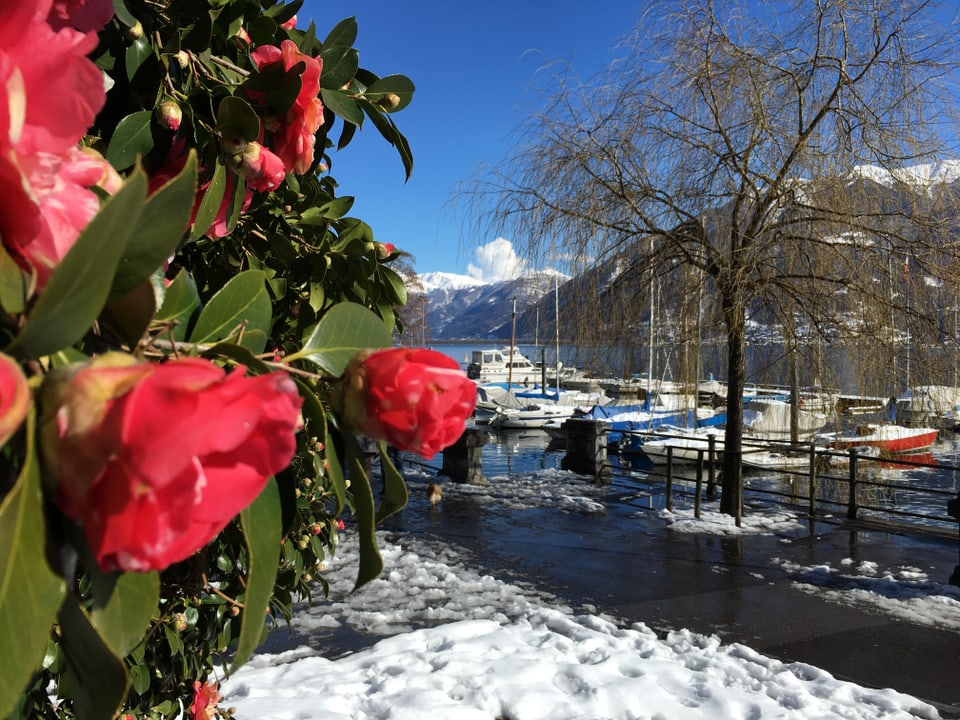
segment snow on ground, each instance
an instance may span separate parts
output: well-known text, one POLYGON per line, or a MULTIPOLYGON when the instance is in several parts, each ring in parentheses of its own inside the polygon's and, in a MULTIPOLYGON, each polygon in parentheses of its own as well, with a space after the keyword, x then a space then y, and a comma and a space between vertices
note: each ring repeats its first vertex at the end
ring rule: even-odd
POLYGON ((658 515, 666 521, 669 527, 674 531, 704 533, 726 536, 756 534, 781 534, 804 529, 803 525, 794 514, 785 511, 767 510, 762 514, 756 513, 741 517, 741 525, 737 526, 734 517, 711 510, 701 511, 699 520, 695 517, 693 509, 678 509, 673 511, 663 510, 658 515))
MULTIPOLYGON (((444 497, 455 497, 472 498, 483 502, 494 503, 506 509, 517 510, 540 508, 556 508, 586 514, 605 513, 605 507, 601 501, 607 489, 574 472, 556 469, 544 469, 534 473, 524 474, 519 482, 516 476, 500 475, 487 476, 486 485, 472 485, 448 482, 443 485, 444 497)), ((435 474, 425 472, 416 465, 406 465, 405 474, 412 495, 425 483, 436 481, 435 474)))
POLYGON ((641 718, 731 718, 939 718, 936 708, 891 690, 869 689, 835 679, 829 673, 801 663, 781 663, 739 644, 722 645, 719 639, 679 630, 662 639, 641 623, 621 628, 608 618, 589 614, 578 615, 530 587, 521 587, 478 574, 458 561, 452 552, 444 556, 410 538, 403 541, 417 550, 390 543, 383 532, 379 537, 388 569, 383 577, 350 596, 356 559, 353 539, 346 540, 325 572, 331 583, 332 602, 300 613, 296 621, 299 632, 344 621, 371 633, 398 633, 368 649, 331 661, 305 648, 257 657, 223 683, 223 705, 237 707, 237 718, 288 720, 367 718, 398 720, 428 717, 432 719, 641 718), (409 627, 440 624, 413 631, 409 627))
MULTIPOLYGON (((330 598, 296 613, 293 629, 301 635, 345 625, 372 636, 389 636, 371 647, 331 661, 306 645, 282 653, 259 655, 223 683, 223 706, 236 706, 239 720, 449 719, 454 720, 621 719, 677 720, 711 718, 834 718, 872 720, 880 718, 940 718, 936 708, 904 694, 846 683, 813 666, 770 659, 746 646, 682 630, 660 637, 642 623, 626 625, 587 609, 579 614, 533 585, 506 582, 478 572, 454 548, 400 533, 377 533, 386 567, 383 576, 351 595, 357 560, 355 539, 348 534, 323 572, 330 585, 330 598)), ((875 564, 844 561, 842 568, 803 567, 773 558, 800 590, 829 594, 835 602, 868 603, 877 610, 915 621, 960 629, 960 590, 934 583, 918 568, 882 569, 875 564)), ((525 476, 522 483, 493 477, 488 487, 445 486, 445 498, 457 492, 511 508, 548 507, 577 512, 600 502, 602 495, 576 476, 552 470, 525 476)), ((724 517, 706 510, 699 521, 684 510, 659 514, 674 530, 706 532, 791 532, 801 526, 797 519, 779 511, 762 518, 752 514, 739 529, 724 517)), ((413 489, 424 479, 413 476, 413 489)))
POLYGON ((883 613, 920 624, 960 631, 960 587, 932 582, 920 568, 903 566, 895 568, 882 569, 872 562, 859 562, 846 558, 840 564, 844 567, 836 568, 826 564, 810 567, 803 567, 791 562, 774 558, 775 562, 791 575, 798 589, 814 594, 831 602, 848 605, 868 605, 883 613))

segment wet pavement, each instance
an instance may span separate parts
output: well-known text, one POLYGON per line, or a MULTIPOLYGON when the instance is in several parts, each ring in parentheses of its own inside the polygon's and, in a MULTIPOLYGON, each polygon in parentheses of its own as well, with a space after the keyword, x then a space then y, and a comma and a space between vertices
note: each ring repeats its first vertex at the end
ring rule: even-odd
POLYGON ((786 662, 804 662, 860 685, 896 689, 937 706, 943 718, 960 718, 960 632, 929 627, 866 607, 843 605, 797 589, 783 561, 807 567, 826 564, 839 569, 844 559, 877 563, 880 568, 918 567, 933 582, 946 583, 958 564, 958 539, 852 527, 842 520, 822 522, 790 534, 727 537, 670 530, 654 511, 644 510, 640 499, 608 495, 605 514, 587 515, 550 508, 518 510, 448 492, 440 506, 429 508, 413 486, 410 506, 386 524, 386 528, 458 546, 471 566, 504 580, 520 579, 558 596, 573 607, 613 616, 623 622, 641 622, 660 633, 683 628, 745 645, 786 662))

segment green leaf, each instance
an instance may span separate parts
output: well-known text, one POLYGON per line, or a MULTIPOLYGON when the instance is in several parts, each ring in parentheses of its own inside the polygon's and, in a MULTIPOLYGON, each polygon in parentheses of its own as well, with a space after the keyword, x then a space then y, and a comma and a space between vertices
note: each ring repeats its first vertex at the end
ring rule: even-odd
POLYGON ((241 212, 246 195, 246 182, 235 173, 231 172, 228 179, 227 192, 231 192, 230 201, 226 210, 226 232, 232 232, 235 228, 241 212))
POLYGON ((406 285, 402 278, 399 274, 389 267, 381 266, 379 269, 381 275, 388 283, 391 295, 390 299, 394 305, 406 305, 407 299, 407 294, 406 285))
POLYGON ((143 170, 137 170, 116 194, 106 200, 100 211, 87 226, 54 272, 29 315, 22 331, 11 346, 11 350, 22 356, 39 357, 53 353, 76 342, 87 332, 103 308, 120 258, 141 214, 147 189, 147 179, 143 170))
POLYGON ((293 376, 294 381, 298 386, 300 395, 303 399, 302 412, 309 425, 310 433, 324 444, 324 456, 327 461, 329 477, 332 483, 337 501, 336 508, 330 513, 334 516, 339 515, 346 503, 346 485, 343 470, 338 456, 335 451, 335 445, 328 436, 328 426, 325 408, 317 396, 316 391, 301 379, 293 376))
POLYGON ((346 121, 359 127, 363 124, 363 113, 358 105, 356 100, 340 90, 321 88, 321 95, 324 106, 346 121))
POLYGON ((347 48, 341 53, 334 52, 322 53, 323 65, 321 77, 321 88, 328 89, 337 89, 342 88, 353 80, 359 69, 359 54, 355 49, 347 48))
POLYGON ((24 465, 14 486, 0 504, 0 590, 0 635, 3 639, 4 650, 0 655, 0 717, 7 717, 44 657, 52 627, 66 591, 65 581, 51 570, 46 559, 46 526, 44 518, 40 476, 35 445, 35 419, 32 409, 27 421, 27 447, 24 465))
POLYGON ((362 98, 358 100, 358 104, 372 121, 377 129, 386 140, 396 147, 404 167, 407 180, 411 176, 413 165, 413 156, 407 140, 399 131, 392 119, 385 115, 379 107, 362 98))
POLYGON ((108 646, 112 649, 116 656, 125 657, 140 642, 149 626, 150 622, 158 613, 160 586, 158 572, 142 573, 126 572, 117 576, 108 599, 95 597, 95 605, 90 614, 90 620, 108 646))
POLYGON ((128 676, 125 662, 115 654, 100 635, 74 594, 68 594, 59 615, 61 630, 61 644, 66 662, 67 686, 75 702, 74 709, 78 720, 106 720, 115 716, 126 696, 128 685, 128 676))
POLYGON ((260 131, 260 119, 249 103, 239 97, 233 96, 226 96, 221 101, 217 110, 217 129, 223 138, 239 138, 247 142, 252 142, 258 139, 260 131))
POLYGON ((379 79, 367 88, 363 96, 375 103, 385 112, 398 112, 406 107, 412 99, 415 89, 413 82, 404 75, 390 75, 379 79), (396 96, 396 104, 382 102, 388 96, 396 96))
POLYGON ((265 14, 256 18, 245 27, 253 45, 273 45, 278 26, 277 22, 265 14))
POLYGON ((179 342, 185 340, 190 319, 195 311, 200 305, 200 299, 195 282, 192 277, 185 269, 181 269, 175 278, 167 288, 163 303, 156 315, 156 320, 173 323, 173 339, 179 342))
POLYGON ((322 45, 324 49, 333 48, 349 48, 353 46, 356 41, 358 33, 358 25, 355 17, 350 17, 342 20, 331 30, 323 41, 322 45))
POLYGON ((280 25, 295 16, 303 4, 303 0, 295 0, 287 4, 278 4, 266 10, 263 15, 273 18, 276 24, 280 25))
POLYGON ((163 276, 158 272, 124 295, 108 301, 101 314, 101 320, 111 326, 124 343, 133 346, 141 339, 155 316, 157 305, 163 297, 163 276))
POLYGON ((343 373, 347 365, 357 352, 364 349, 388 347, 391 341, 391 332, 380 318, 367 308, 354 303, 344 302, 333 306, 316 325, 301 350, 287 357, 288 361, 301 358, 309 360, 331 375, 338 376, 343 373))
POLYGON ((196 53, 204 53, 209 49, 212 36, 213 24, 213 17, 212 12, 201 13, 195 23, 186 28, 182 33, 181 38, 181 48, 196 53))
POLYGON ((154 140, 152 132, 152 112, 146 110, 135 112, 125 117, 118 123, 110 140, 106 155, 106 159, 118 170, 123 170, 133 165, 137 160, 138 156, 145 156, 154 146, 154 140))
POLYGON ((302 85, 301 76, 305 69, 305 63, 301 61, 285 69, 282 63, 275 63, 268 65, 262 70, 250 76, 242 88, 252 96, 262 96, 262 100, 271 110, 274 114, 282 116, 291 108, 299 95, 302 85))
POLYGON ((222 342, 215 345, 201 354, 205 357, 228 358, 238 363, 243 365, 255 373, 264 374, 274 371, 274 369, 255 356, 247 347, 231 343, 222 342))
POLYGON ((241 523, 248 550, 248 568, 238 647, 230 668, 236 669, 251 657, 262 637, 266 615, 276 579, 279 562, 282 535, 280 498, 277 483, 271 478, 256 500, 240 514, 241 523))
POLYGON ((113 0, 114 11, 117 18, 122 23, 128 27, 132 27, 136 24, 137 20, 130 12, 127 8, 125 0, 113 0))
POLYGON ((385 443, 379 441, 378 445, 384 485, 384 491, 377 511, 376 522, 381 522, 405 507, 408 501, 408 491, 405 481, 388 456, 385 443))
POLYGON ((243 333, 237 342, 257 354, 263 351, 271 328, 272 310, 269 294, 266 289, 264 272, 257 270, 249 270, 236 275, 213 296, 201 313, 191 334, 191 343, 213 343, 243 333))
POLYGON ((111 297, 118 297, 130 291, 152 275, 170 257, 180 244, 188 227, 197 184, 196 154, 192 149, 183 170, 175 177, 152 194, 147 200, 135 229, 120 260, 111 291, 111 297))
POLYGON ((21 313, 25 307, 28 277, 1 244, 0 246, 0 308, 11 314, 21 313))
POLYGON ((132 80, 134 76, 145 60, 151 56, 153 52, 152 48, 145 36, 141 36, 132 42, 127 48, 125 54, 125 60, 126 72, 128 80, 132 80))
POLYGON ((227 185, 227 169, 221 162, 217 162, 211 181, 204 194, 199 206, 195 219, 191 239, 196 240, 206 232, 213 224, 219 211, 227 185))
POLYGON ((362 454, 355 436, 346 436, 347 455, 350 472, 351 488, 354 500, 354 511, 357 521, 357 530, 359 545, 359 564, 357 578, 354 591, 379 576, 383 569, 383 561, 378 548, 375 532, 375 517, 373 493, 362 463, 362 454))
POLYGON ((299 222, 302 224, 314 226, 323 226, 327 224, 329 220, 339 219, 349 212, 353 205, 355 199, 350 196, 342 196, 329 201, 319 206, 310 207, 303 212, 299 222))

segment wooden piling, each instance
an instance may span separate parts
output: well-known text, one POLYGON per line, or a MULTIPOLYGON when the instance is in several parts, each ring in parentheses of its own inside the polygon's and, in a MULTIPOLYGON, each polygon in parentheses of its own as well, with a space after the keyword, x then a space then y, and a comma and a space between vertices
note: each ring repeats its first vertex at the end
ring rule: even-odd
POLYGON ((857 519, 858 512, 857 497, 857 454, 855 448, 849 448, 849 490, 847 518, 851 520, 857 519))
POLYGON ((586 418, 570 418, 564 422, 563 427, 566 434, 566 453, 561 462, 561 468, 581 474, 593 476, 598 484, 608 484, 611 479, 612 470, 607 458, 607 446, 606 425, 603 421, 586 418))
POLYGON ((487 479, 483 476, 482 459, 482 448, 488 439, 485 431, 474 428, 467 428, 455 444, 443 450, 443 462, 438 474, 450 477, 455 482, 476 485, 487 485, 487 479))

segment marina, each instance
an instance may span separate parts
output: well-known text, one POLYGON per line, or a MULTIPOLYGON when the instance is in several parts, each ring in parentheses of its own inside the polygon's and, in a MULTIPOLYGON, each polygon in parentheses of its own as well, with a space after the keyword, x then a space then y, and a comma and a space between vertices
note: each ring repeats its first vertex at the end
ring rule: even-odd
MULTIPOLYGON (((956 538, 958 522, 947 514, 947 503, 960 492, 960 438, 949 434, 939 438, 926 453, 884 459, 867 451, 856 456, 855 471, 859 518, 898 523, 922 533, 930 531, 956 538)), ((802 449, 758 452, 745 446, 744 478, 745 506, 783 505, 804 511, 810 508, 810 455, 802 449)), ((487 477, 508 477, 522 484, 526 475, 544 470, 563 471, 566 451, 543 429, 498 430, 491 428, 476 429, 482 436, 482 476, 487 477)), ((668 507, 667 470, 644 455, 608 453, 605 495, 620 496, 649 510, 668 507)), ((816 512, 821 516, 843 518, 848 511, 850 491, 850 452, 824 448, 819 451, 815 471, 816 512)), ((705 457, 699 481, 696 464, 677 464, 670 474, 675 496, 693 504, 697 488, 707 493, 709 458, 705 457)), ((439 455, 429 461, 405 456, 404 462, 419 473, 434 474, 440 470, 441 459, 439 455)))

